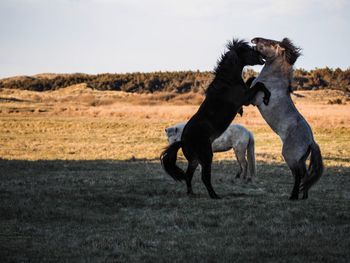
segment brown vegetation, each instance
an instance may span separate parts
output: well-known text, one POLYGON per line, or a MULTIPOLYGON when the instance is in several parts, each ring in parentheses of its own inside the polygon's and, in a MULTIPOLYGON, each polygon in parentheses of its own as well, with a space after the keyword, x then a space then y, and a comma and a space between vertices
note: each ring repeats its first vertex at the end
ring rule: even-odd
MULTIPOLYGON (((155 119, 159 118, 165 120, 177 120, 181 121, 189 118, 195 111, 203 99, 204 94, 191 92, 180 94, 169 92, 157 92, 150 94, 145 94, 131 93, 120 91, 102 91, 91 89, 85 84, 78 84, 62 89, 52 91, 40 92, 22 90, 6 89, 0 90, 0 112, 2 116, 10 115, 47 116, 53 115, 58 116, 70 116, 121 117, 136 119, 152 118, 155 119)), ((349 98, 346 92, 333 90, 321 90, 317 91, 296 91, 291 95, 298 108, 306 117, 312 126, 322 127, 339 126, 350 126, 350 115, 349 98), (333 116, 330 118, 325 118, 325 116, 333 116)), ((249 126, 254 125, 265 126, 265 121, 263 120, 255 107, 252 106, 244 108, 244 118, 237 116, 235 121, 249 126)))
MULTIPOLYGON (((177 122, 188 120, 197 109, 204 96, 199 93, 190 93, 180 94, 164 92, 158 92, 151 94, 141 94, 118 91, 100 91, 89 88, 85 83, 54 91, 38 92, 22 90, 3 89, 0 93, 1 141, 3 146, 0 150, 0 154, 3 158, 46 159, 115 159, 143 158, 156 159, 166 143, 164 133, 164 128, 177 122)), ((316 136, 321 136, 328 144, 332 139, 332 129, 335 136, 339 136, 338 140, 343 140, 346 133, 350 128, 350 108, 345 92, 331 90, 320 91, 296 91, 292 97, 298 108, 316 132, 316 136), (345 102, 341 104, 329 104, 329 100, 338 98, 345 102)), ((237 116, 235 122, 245 125, 248 129, 252 130, 257 138, 257 145, 258 159, 265 160, 277 160, 281 161, 279 141, 276 135, 272 133, 254 106, 244 107, 244 117, 237 116)), ((345 154, 350 155, 350 150, 346 140, 341 142, 345 146, 340 150, 330 150, 329 156, 333 154, 341 156, 345 154)), ((231 153, 216 154, 219 159, 231 159, 231 153)), ((330 149, 335 149, 339 146, 329 144, 330 149)))
MULTIPOLYGON (((86 83, 88 87, 98 90, 108 90, 143 93, 166 92, 174 93, 199 92, 204 92, 213 77, 211 72, 189 71, 182 71, 180 72, 164 72, 142 73, 112 74, 105 74, 91 75, 79 73, 73 74, 40 74, 33 76, 19 76, 0 80, 0 88, 13 89, 21 89, 35 91, 41 91, 56 90, 78 84, 86 83)), ((301 69, 295 71, 295 80, 293 84, 293 89, 298 90, 333 89, 350 92, 350 70, 333 69, 327 68, 316 69, 308 71, 301 69)), ((249 68, 244 72, 243 77, 247 79, 258 74, 249 68)))

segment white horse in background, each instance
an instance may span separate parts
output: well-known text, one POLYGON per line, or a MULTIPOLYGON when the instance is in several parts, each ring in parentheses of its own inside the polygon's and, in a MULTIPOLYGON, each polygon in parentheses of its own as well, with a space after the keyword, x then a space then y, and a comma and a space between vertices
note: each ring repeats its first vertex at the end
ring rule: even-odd
MULTIPOLYGON (((221 136, 214 140, 212 144, 212 148, 213 152, 224 152, 233 149, 240 167, 240 169, 236 176, 238 179, 242 174, 244 179, 251 181, 256 175, 255 152, 255 143, 253 134, 244 127, 240 125, 236 124, 231 124, 223 133, 221 136), (247 178, 247 171, 249 172, 249 176, 247 178)), ((165 129, 169 144, 171 144, 177 141, 180 141, 183 129, 187 122, 183 122, 174 125, 165 129)))

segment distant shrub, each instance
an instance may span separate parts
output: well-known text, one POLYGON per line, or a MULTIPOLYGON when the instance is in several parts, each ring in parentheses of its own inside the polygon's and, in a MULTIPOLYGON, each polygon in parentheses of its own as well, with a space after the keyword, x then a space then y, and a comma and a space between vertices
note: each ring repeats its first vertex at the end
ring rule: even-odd
MULTIPOLYGON (((80 73, 56 75, 55 77, 47 77, 43 76, 37 77, 17 77, 4 79, 0 80, 0 88, 17 89, 40 91, 55 90, 82 83, 86 83, 88 87, 98 90, 112 90, 139 93, 172 92, 181 94, 191 92, 204 94, 204 92, 213 78, 212 72, 207 71, 203 72, 197 71, 181 71, 177 72, 163 72, 141 73, 140 72, 123 74, 107 74, 89 75, 80 73)), ((295 70, 294 75, 293 90, 334 89, 350 92, 350 70, 332 69, 327 67, 308 71, 301 69, 295 70)), ((248 69, 243 72, 243 77, 245 81, 250 77, 258 75, 254 70, 248 69)))
POLYGON ((334 99, 332 99, 328 100, 328 104, 343 104, 343 103, 342 99, 338 98, 334 99))

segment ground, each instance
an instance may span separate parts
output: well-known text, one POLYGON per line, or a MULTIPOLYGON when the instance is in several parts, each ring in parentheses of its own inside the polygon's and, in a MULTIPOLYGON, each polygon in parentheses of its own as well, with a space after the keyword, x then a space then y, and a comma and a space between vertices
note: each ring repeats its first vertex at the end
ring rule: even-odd
MULTIPOLYGON (((346 95, 333 91, 297 92, 292 98, 314 130, 316 140, 320 144, 326 168, 324 175, 310 191, 308 201, 288 201, 294 181, 280 154, 281 144, 278 138, 267 126, 254 107, 247 107, 243 117, 235 119, 253 132, 256 140, 257 176, 252 184, 233 178, 238 168, 232 152, 216 154, 213 169, 213 185, 222 200, 210 200, 197 170, 194 181, 195 198, 186 197, 186 185, 174 181, 164 173, 157 159, 166 142, 164 127, 188 119, 199 106, 186 103, 192 95, 164 103, 162 94, 150 95, 133 95, 121 93, 92 91, 81 85, 57 91, 43 93, 7 90, 0 91, 0 262, 37 261, 177 262, 348 262, 350 258, 350 136, 350 108, 346 95), (329 103, 339 97, 342 104, 329 103)), ((185 167, 185 161, 180 157, 180 166, 185 167)))

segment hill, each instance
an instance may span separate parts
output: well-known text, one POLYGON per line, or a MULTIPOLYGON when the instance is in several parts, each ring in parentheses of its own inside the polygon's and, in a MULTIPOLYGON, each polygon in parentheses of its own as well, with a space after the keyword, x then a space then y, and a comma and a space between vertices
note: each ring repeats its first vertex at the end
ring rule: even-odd
MULTIPOLYGON (((213 76, 211 72, 190 71, 182 71, 178 72, 163 72, 141 73, 112 74, 110 73, 94 75, 90 75, 81 73, 67 74, 57 74, 49 73, 30 76, 19 76, 8 78, 0 79, 0 89, 17 89, 35 91, 42 91, 55 90, 78 84, 85 83, 89 88, 99 90, 110 90, 137 93, 153 93, 159 91, 175 93, 185 93, 189 92, 198 93, 203 93, 212 79, 213 76)), ((305 90, 332 89, 350 92, 350 68, 346 70, 336 69, 327 68, 316 69, 308 71, 301 69, 295 69, 293 87, 294 90, 305 90)), ((258 73, 250 69, 243 73, 245 79, 258 74, 258 73)))

